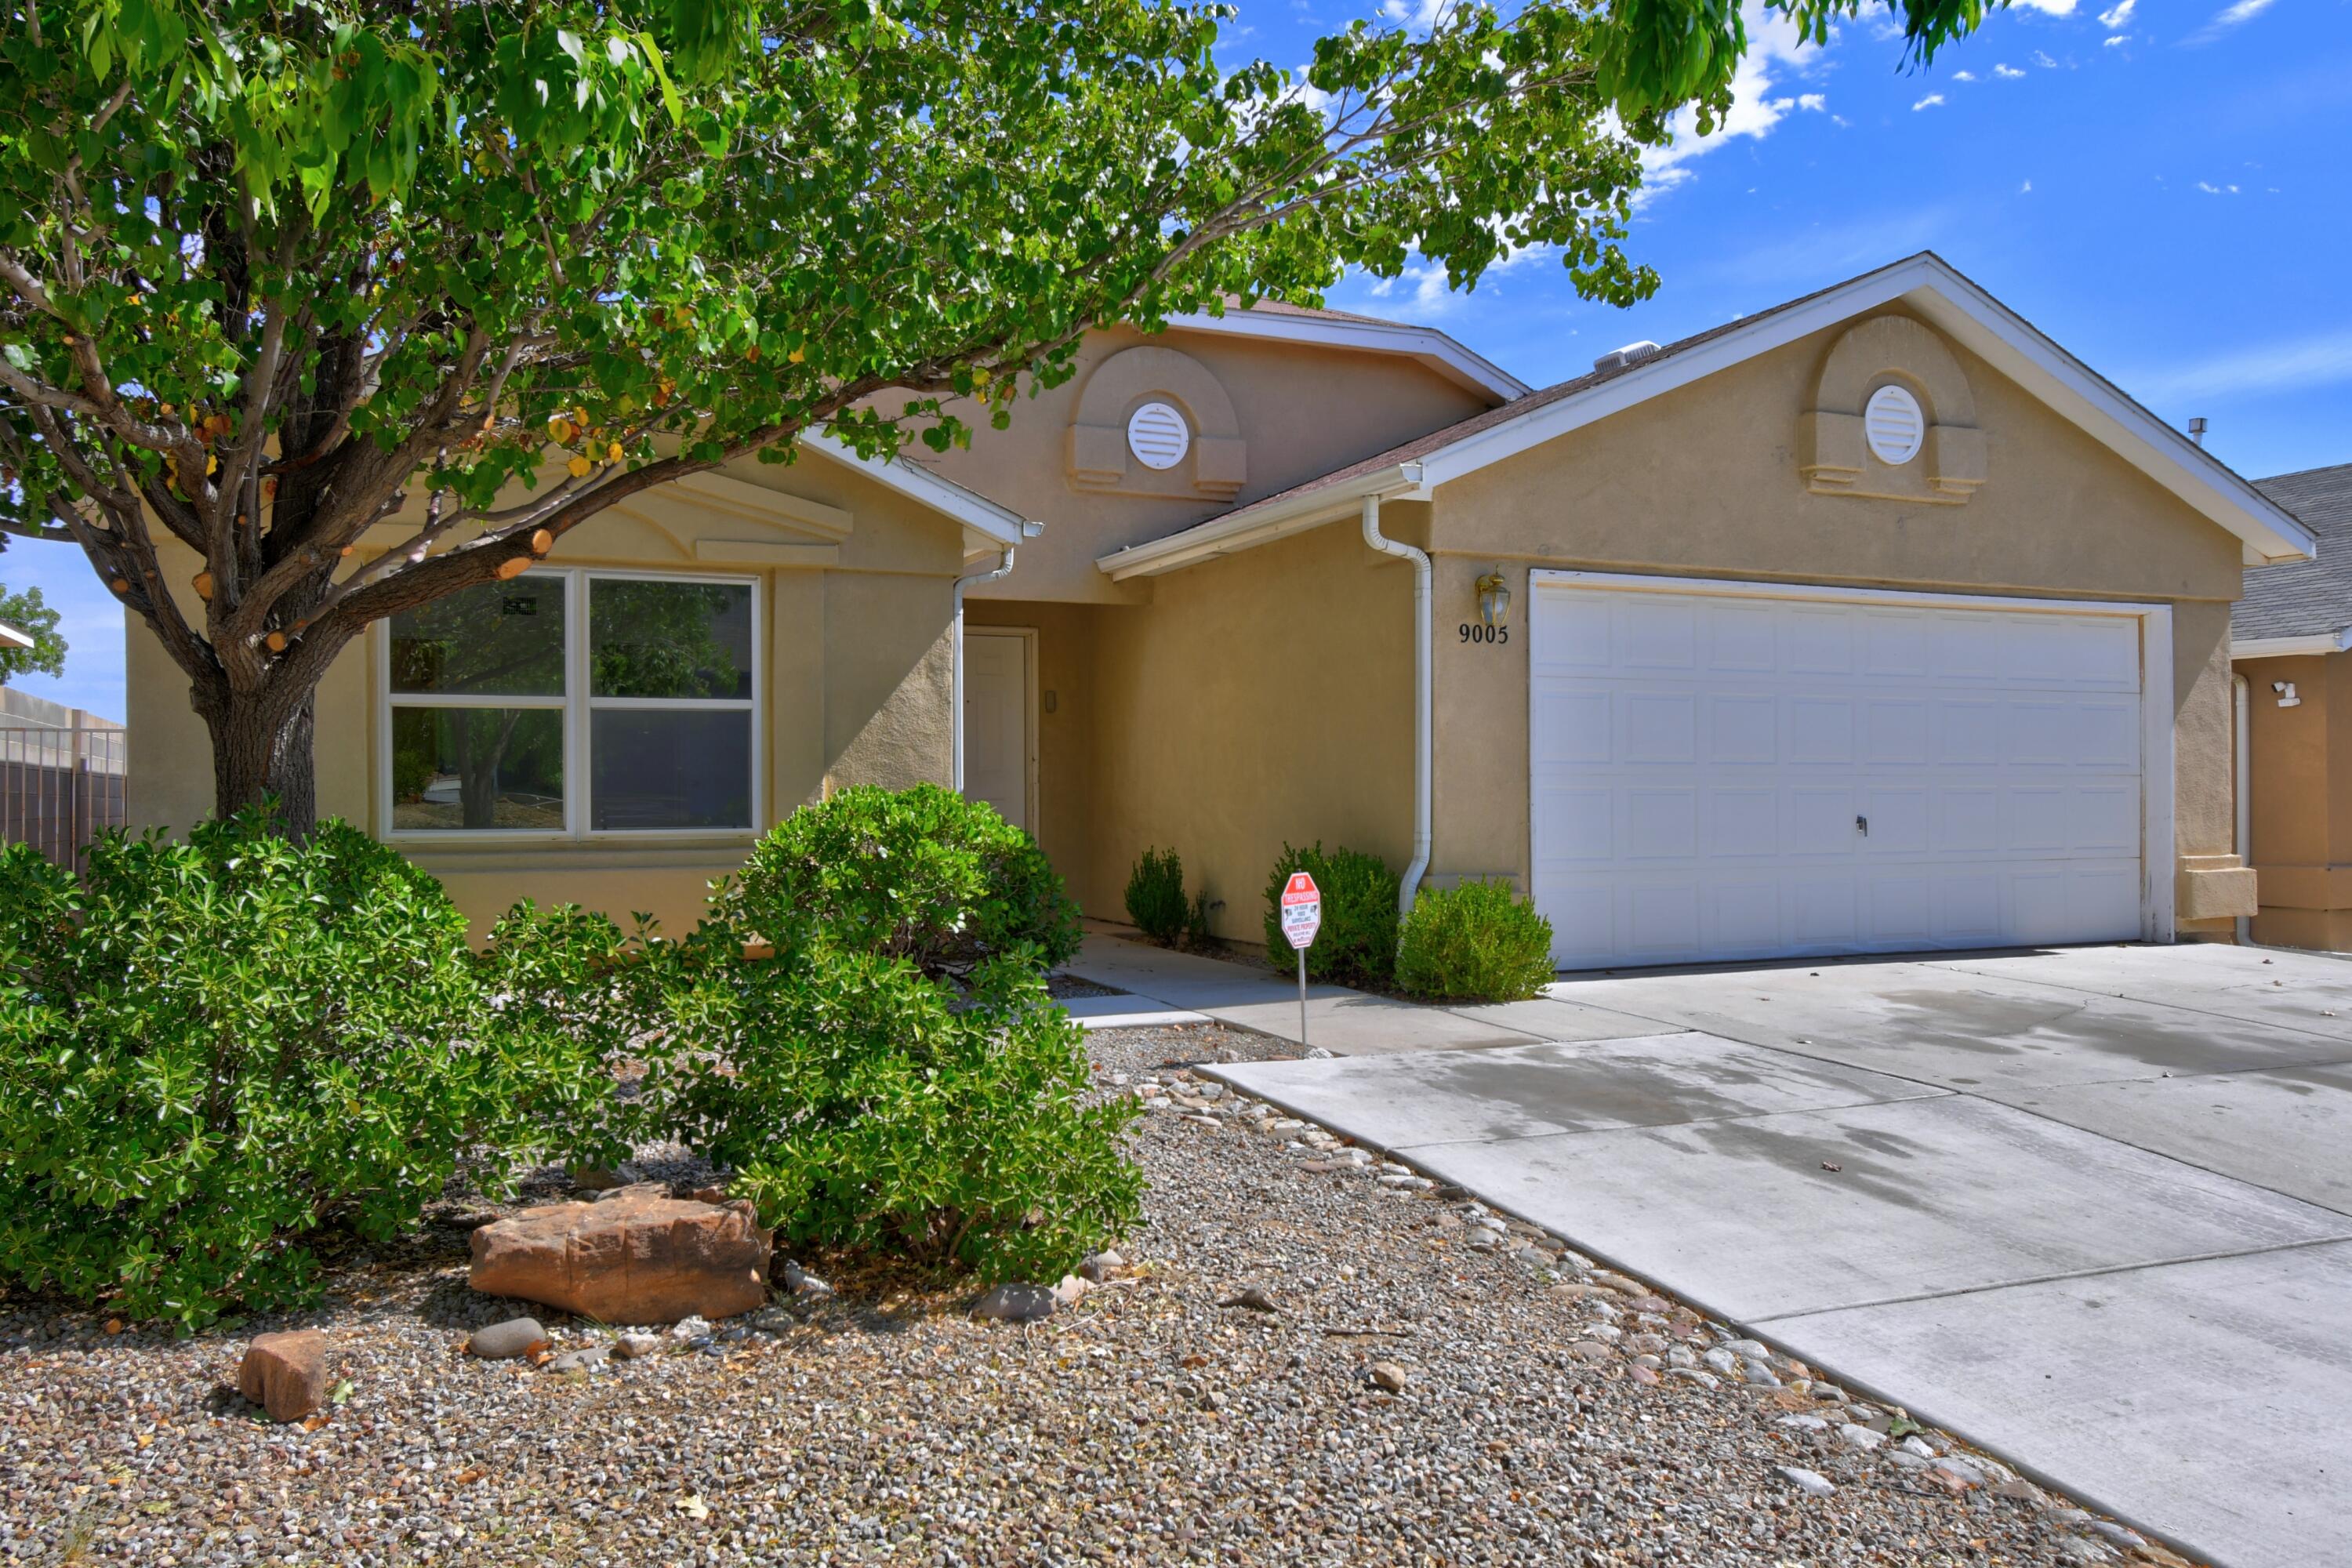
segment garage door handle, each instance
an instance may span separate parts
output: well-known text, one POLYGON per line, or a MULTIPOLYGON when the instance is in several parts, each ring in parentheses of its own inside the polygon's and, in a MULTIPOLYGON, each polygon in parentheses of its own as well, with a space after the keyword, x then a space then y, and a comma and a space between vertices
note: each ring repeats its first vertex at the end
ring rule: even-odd
POLYGON ((1855 825, 1858 831, 1866 837, 1868 834, 1868 821, 1866 816, 1858 815, 1855 818, 1855 825))

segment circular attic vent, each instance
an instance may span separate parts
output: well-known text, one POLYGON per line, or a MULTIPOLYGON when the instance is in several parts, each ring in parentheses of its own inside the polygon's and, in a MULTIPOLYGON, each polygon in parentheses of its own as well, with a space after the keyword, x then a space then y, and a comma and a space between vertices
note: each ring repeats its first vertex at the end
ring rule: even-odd
POLYGON ((1902 466, 1917 455, 1924 442, 1925 419, 1918 401, 1907 389, 1893 384, 1881 387, 1869 397, 1864 411, 1865 437, 1871 452, 1888 466, 1902 466))
POLYGON ((1130 416, 1127 428, 1128 446, 1137 460, 1151 469, 1165 470, 1181 461, 1190 447, 1190 429, 1182 415, 1168 403, 1156 401, 1144 404, 1130 416))

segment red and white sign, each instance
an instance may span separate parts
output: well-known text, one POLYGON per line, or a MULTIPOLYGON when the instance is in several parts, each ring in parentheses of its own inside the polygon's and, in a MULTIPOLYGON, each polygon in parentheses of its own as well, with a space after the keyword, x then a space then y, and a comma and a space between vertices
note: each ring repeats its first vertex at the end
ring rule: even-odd
POLYGON ((1294 949, 1304 950, 1311 945, 1319 929, 1321 918, 1321 901, 1319 890, 1309 873, 1299 871, 1292 874, 1279 900, 1280 927, 1294 949))

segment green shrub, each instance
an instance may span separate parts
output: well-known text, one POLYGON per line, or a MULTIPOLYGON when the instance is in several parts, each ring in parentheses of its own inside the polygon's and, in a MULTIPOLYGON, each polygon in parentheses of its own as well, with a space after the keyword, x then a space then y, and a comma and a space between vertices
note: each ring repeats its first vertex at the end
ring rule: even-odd
POLYGON ((112 835, 93 843, 80 883, 21 845, 0 851, 0 1268, 27 1287, 112 1302, 125 1316, 202 1325, 236 1302, 256 1310, 300 1302, 315 1291, 316 1260, 305 1238, 330 1226, 381 1239, 413 1223, 471 1149, 494 1183, 549 1136, 538 1115, 582 1113, 596 1143, 604 1120, 590 1106, 605 1036, 582 1020, 558 1028, 543 1008, 493 981, 557 988, 604 933, 574 922, 524 916, 503 964, 479 963, 467 947, 465 920, 435 879, 352 827, 329 822, 300 844, 280 837, 258 811, 194 829, 186 844, 112 835))
POLYGON ((1467 880, 1448 890, 1423 887, 1402 928, 1395 971, 1397 984, 1410 994, 1433 999, 1506 1001, 1534 997, 1553 978, 1552 928, 1529 900, 1517 897, 1507 881, 1467 880))
POLYGON ((1293 871, 1304 869, 1314 878, 1322 897, 1322 924, 1315 942, 1306 953, 1308 976, 1339 984, 1385 986, 1393 974, 1398 931, 1399 877, 1377 856, 1340 847, 1326 853, 1319 841, 1303 849, 1286 844, 1267 883, 1265 936, 1268 962, 1286 971, 1295 965, 1294 951, 1280 929, 1279 899, 1293 871))
POLYGON ((967 994, 923 975, 904 957, 812 943, 762 963, 740 960, 732 933, 714 926, 696 941, 718 942, 693 985, 675 996, 678 1031, 717 1054, 692 1061, 679 1100, 678 1135, 738 1173, 734 1185, 787 1242, 898 1249, 926 1264, 967 1266, 986 1279, 1055 1279, 1139 1220, 1141 1177, 1119 1149, 1119 1134, 1139 1108, 1127 1096, 1087 1106, 1089 1075, 1081 1032, 1050 998, 1038 973, 1018 958, 986 962, 970 973, 967 994))
POLYGON ((1125 904, 1131 921, 1146 937, 1163 945, 1175 945, 1186 935, 1188 910, 1181 860, 1175 851, 1147 847, 1135 862, 1125 894, 1125 904))
POLYGON ((721 894, 727 924, 793 950, 818 941, 847 951, 906 958, 931 975, 964 973, 987 960, 1026 949, 1032 964, 1047 969, 1076 956, 1080 942, 1079 910, 1034 840, 987 806, 932 784, 900 791, 858 785, 796 811, 761 839, 736 881, 721 894))
POLYGON ((1211 924, 1212 910, 1223 907, 1223 900, 1212 901, 1204 889, 1193 897, 1187 908, 1182 940, 1184 947, 1200 952, 1212 952, 1218 946, 1211 924))

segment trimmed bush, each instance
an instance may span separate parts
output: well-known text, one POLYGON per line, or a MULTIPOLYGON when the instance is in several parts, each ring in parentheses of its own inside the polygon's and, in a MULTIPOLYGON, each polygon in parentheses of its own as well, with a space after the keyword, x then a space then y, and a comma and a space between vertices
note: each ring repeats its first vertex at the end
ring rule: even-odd
POLYGON ((932 976, 966 973, 988 960, 1026 952, 1026 962, 1044 970, 1076 956, 1081 938, 1078 909, 1034 839, 989 807, 932 784, 901 791, 858 785, 796 811, 761 839, 736 880, 722 890, 713 909, 728 925, 792 950, 817 942, 880 957, 902 957, 932 976))
POLYGON ((717 1054, 690 1063, 679 1101, 678 1135, 738 1173, 731 1190, 752 1200, 782 1241, 899 1250, 926 1264, 968 1267, 985 1279, 1055 1279, 1140 1220, 1141 1173, 1121 1152, 1118 1135, 1140 1109, 1129 1096, 1085 1104, 1090 1079, 1080 1030, 1049 996, 1039 974, 1018 956, 979 964, 962 995, 899 956, 813 944, 764 963, 741 961, 725 932, 718 955, 676 1000, 679 1033, 717 1054))
POLYGON ((1309 977, 1339 984, 1386 987, 1395 969, 1400 878, 1377 856, 1339 847, 1326 853, 1319 841, 1303 849, 1286 844, 1267 883, 1265 935, 1268 963, 1287 971, 1295 965, 1294 951, 1280 929, 1279 898, 1292 872, 1304 869, 1314 878, 1323 900, 1323 922, 1314 943, 1306 953, 1309 977))
POLYGON ((1175 851, 1147 847, 1135 862, 1125 893, 1125 906, 1133 923, 1148 939, 1172 947, 1186 937, 1189 913, 1181 859, 1175 851))
POLYGON ((379 1240, 414 1223, 469 1150, 479 1148, 478 1177, 497 1184, 549 1135, 540 1115, 581 1121, 586 1148, 608 1148, 611 1121, 594 1103, 612 1083, 599 1069, 607 1037, 585 1010, 567 1022, 506 986, 564 990, 612 930, 559 917, 511 916, 507 956, 487 966, 467 949, 465 920, 435 879, 353 828, 331 821, 300 844, 286 840, 258 811, 194 829, 186 844, 111 835, 92 843, 80 882, 22 845, 0 851, 0 1268, 25 1286, 110 1303, 125 1316, 202 1326, 234 1303, 258 1310, 299 1303, 315 1293, 317 1263, 307 1238, 331 1226, 379 1240))
POLYGON ((1395 970, 1396 983, 1407 994, 1430 999, 1505 1001, 1532 998, 1553 978, 1552 928, 1529 900, 1518 897, 1506 881, 1467 880, 1448 890, 1423 887, 1402 927, 1395 970))

